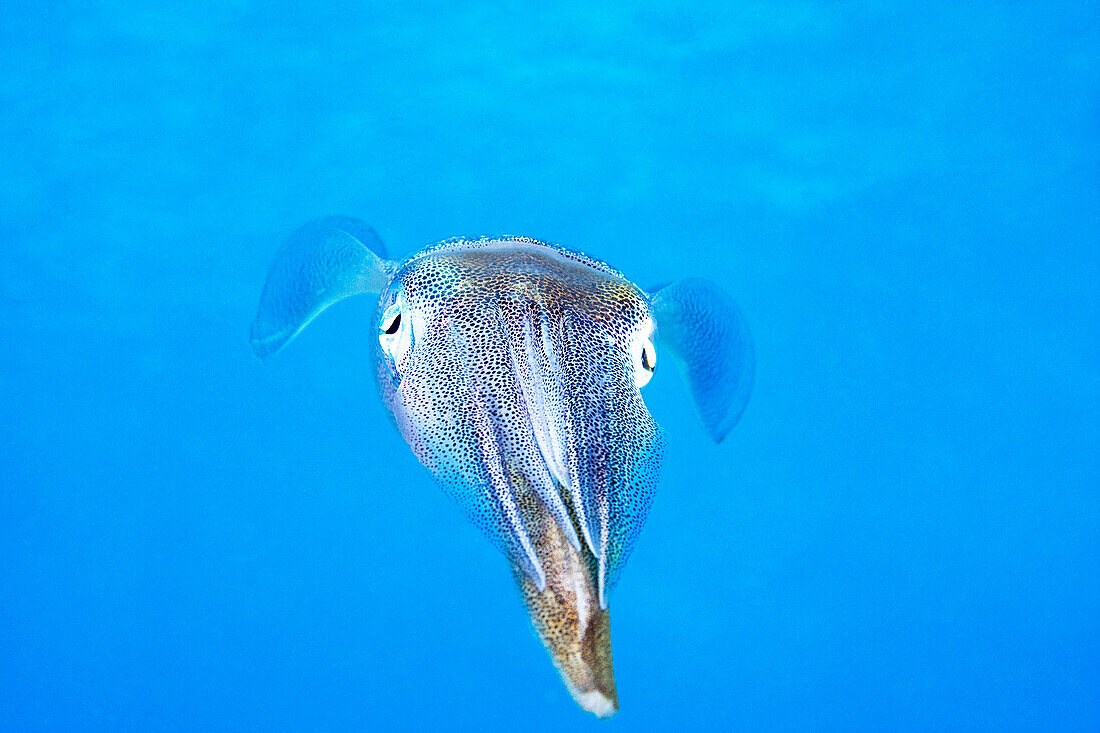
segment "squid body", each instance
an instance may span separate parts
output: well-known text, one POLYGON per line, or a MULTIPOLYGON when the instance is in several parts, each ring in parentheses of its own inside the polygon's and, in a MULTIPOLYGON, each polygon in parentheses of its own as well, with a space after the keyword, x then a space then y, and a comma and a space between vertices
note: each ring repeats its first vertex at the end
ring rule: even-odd
POLYGON ((348 217, 328 217, 303 226, 282 247, 271 266, 251 333, 251 345, 261 358, 277 351, 328 305, 354 294, 376 294, 379 300, 371 339, 380 396, 415 455, 508 559, 535 628, 577 704, 603 718, 619 708, 611 657, 608 599, 649 512, 662 459, 663 436, 640 393, 654 375, 659 346, 679 360, 707 432, 717 442, 739 421, 753 383, 754 355, 750 334, 735 303, 707 279, 683 279, 646 293, 604 263, 556 245, 522 237, 447 240, 430 246, 401 262, 388 260, 379 237, 364 223, 348 217))

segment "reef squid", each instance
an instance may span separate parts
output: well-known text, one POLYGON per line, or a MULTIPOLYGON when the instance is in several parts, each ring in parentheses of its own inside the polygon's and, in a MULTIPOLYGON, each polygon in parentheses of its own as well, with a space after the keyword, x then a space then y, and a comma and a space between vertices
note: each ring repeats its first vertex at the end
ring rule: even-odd
POLYGON ((442 240, 400 261, 388 259, 382 241, 368 225, 349 217, 327 217, 303 226, 286 241, 271 265, 251 330, 251 346, 261 358, 278 351, 326 307, 351 295, 370 294, 378 298, 370 339, 380 397, 413 453, 507 559, 535 629, 579 707, 605 718, 619 709, 611 654, 609 598, 650 510, 662 460, 664 437, 641 396, 657 369, 659 349, 681 365, 705 431, 720 442, 741 417, 753 386, 754 346, 740 309, 722 289, 708 280, 688 277, 645 292, 606 263, 554 244, 519 236, 442 240))

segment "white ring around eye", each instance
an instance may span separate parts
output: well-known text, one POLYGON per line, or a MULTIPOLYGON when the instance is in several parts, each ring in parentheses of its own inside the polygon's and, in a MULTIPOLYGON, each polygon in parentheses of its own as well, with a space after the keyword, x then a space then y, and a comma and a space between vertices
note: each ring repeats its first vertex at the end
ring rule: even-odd
POLYGON ((399 320, 401 316, 400 303, 394 303, 383 315, 380 324, 380 329, 382 333, 389 335, 396 333, 396 327, 399 327, 399 320))
POLYGON ((397 300, 384 312, 379 320, 379 341, 381 349, 390 359, 397 374, 403 373, 407 357, 412 345, 412 334, 411 319, 405 311, 405 303, 403 297, 399 296, 397 300))
POLYGON ((652 378, 657 362, 656 350, 651 338, 645 336, 642 331, 636 338, 632 350, 632 355, 635 383, 639 389, 645 386, 652 378))

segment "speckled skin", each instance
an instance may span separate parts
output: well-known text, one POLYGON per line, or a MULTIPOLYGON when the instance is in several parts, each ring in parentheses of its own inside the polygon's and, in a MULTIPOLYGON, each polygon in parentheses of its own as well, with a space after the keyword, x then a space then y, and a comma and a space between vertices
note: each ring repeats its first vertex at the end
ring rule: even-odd
POLYGON ((432 246, 399 266, 378 301, 381 315, 401 296, 413 330, 412 348, 401 366, 378 347, 376 365, 381 396, 416 455, 509 559, 535 627, 578 703, 598 714, 611 715, 618 707, 612 668, 607 597, 650 509, 664 442, 635 385, 629 353, 640 332, 653 335, 646 295, 603 263, 532 239, 509 238, 477 241, 453 240, 432 246))

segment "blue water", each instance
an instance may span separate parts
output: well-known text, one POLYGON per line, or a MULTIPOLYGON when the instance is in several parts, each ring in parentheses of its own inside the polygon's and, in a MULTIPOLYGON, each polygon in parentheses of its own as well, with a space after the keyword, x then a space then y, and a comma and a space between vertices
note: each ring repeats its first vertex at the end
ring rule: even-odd
POLYGON ((7 0, 0 7, 0 722, 3 730, 296 730, 403 729, 1100 730, 1100 7, 1096 2, 992 3, 579 3, 552 11, 543 4, 193 2, 41 3, 7 0), (738 299, 756 335, 757 387, 743 421, 719 447, 707 441, 679 375, 666 368, 645 393, 670 439, 655 508, 612 600, 614 652, 622 712, 606 724, 575 707, 530 627, 504 561, 436 488, 384 415, 369 373, 370 298, 340 302, 268 362, 253 357, 246 336, 267 267, 280 242, 302 222, 334 212, 370 220, 396 256, 451 235, 526 234, 560 242, 606 260, 643 287, 691 274, 716 278, 738 299))

